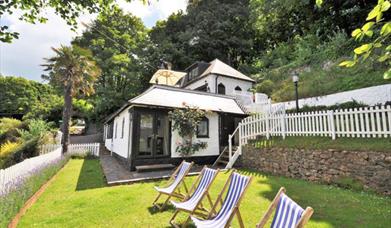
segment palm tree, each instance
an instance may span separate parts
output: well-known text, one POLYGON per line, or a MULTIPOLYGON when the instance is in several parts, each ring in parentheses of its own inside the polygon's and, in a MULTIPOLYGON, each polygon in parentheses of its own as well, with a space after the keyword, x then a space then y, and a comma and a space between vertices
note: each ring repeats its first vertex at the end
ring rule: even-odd
POLYGON ((64 98, 64 105, 62 121, 63 121, 63 136, 62 141, 63 153, 68 152, 69 138, 69 124, 72 113, 72 98, 79 95, 83 95, 88 96, 94 93, 94 83, 100 75, 100 69, 93 60, 91 51, 82 48, 75 45, 71 46, 62 46, 59 48, 51 48, 57 54, 53 57, 45 59, 48 64, 41 65, 45 67, 45 71, 49 71, 48 75, 42 75, 42 78, 48 80, 50 84, 54 85, 54 86, 63 90, 64 98))

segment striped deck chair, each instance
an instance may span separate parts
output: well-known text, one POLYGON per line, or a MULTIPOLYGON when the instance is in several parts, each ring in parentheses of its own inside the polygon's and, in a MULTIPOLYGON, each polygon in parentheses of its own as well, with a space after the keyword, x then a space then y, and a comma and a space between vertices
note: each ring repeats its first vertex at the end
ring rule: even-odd
POLYGON ((186 195, 180 193, 179 188, 182 183, 185 189, 187 195, 189 191, 184 181, 184 179, 189 172, 194 163, 192 161, 191 163, 184 161, 182 161, 182 162, 171 176, 168 182, 168 183, 172 183, 169 186, 162 188, 155 186, 155 188, 158 192, 158 195, 155 200, 154 199, 153 205, 161 210, 163 210, 163 209, 169 201, 171 197, 175 197, 180 199, 184 199, 186 195), (162 195, 168 195, 168 197, 165 201, 162 206, 160 206, 156 203, 160 197, 162 195))
POLYGON ((259 224, 257 224, 257 228, 261 228, 265 226, 273 211, 276 207, 276 212, 273 219, 271 226, 273 228, 296 228, 303 227, 308 221, 313 213, 313 209, 311 207, 307 207, 305 210, 302 208, 285 194, 285 188, 282 187, 277 194, 272 203, 269 207, 263 218, 261 220, 259 224))
POLYGON ((252 178, 247 176, 242 175, 235 172, 232 172, 230 176, 218 197, 208 216, 207 220, 201 220, 195 217, 191 216, 191 218, 197 227, 208 228, 216 228, 229 227, 232 221, 234 216, 236 215, 238 219, 240 227, 244 227, 243 221, 241 217, 239 209, 240 203, 250 183, 252 178), (216 207, 220 202, 222 205, 220 210, 216 216, 212 216, 215 214, 216 207), (221 197, 227 188, 229 182, 229 186, 226 195, 224 202, 221 197))
POLYGON ((174 222, 175 218, 180 211, 184 211, 185 212, 190 213, 187 219, 183 225, 184 227, 188 223, 190 219, 190 215, 197 213, 196 210, 199 210, 209 212, 203 207, 202 202, 203 198, 206 196, 209 202, 211 207, 213 207, 213 203, 209 194, 209 189, 211 185, 215 179, 220 169, 214 170, 216 169, 207 168, 205 165, 200 174, 196 180, 193 184, 189 192, 193 195, 188 195, 183 202, 177 202, 172 201, 170 202, 177 208, 169 223, 174 226, 178 226, 174 222))

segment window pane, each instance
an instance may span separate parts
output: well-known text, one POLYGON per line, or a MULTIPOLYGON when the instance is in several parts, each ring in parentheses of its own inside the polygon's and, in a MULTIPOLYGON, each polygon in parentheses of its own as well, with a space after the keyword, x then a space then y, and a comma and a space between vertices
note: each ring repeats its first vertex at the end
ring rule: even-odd
POLYGON ((208 136, 208 120, 202 120, 199 124, 197 128, 197 136, 208 136))
POLYGON ((152 155, 153 132, 153 115, 148 113, 142 113, 140 116, 140 125, 139 146, 139 155, 144 156, 152 155))

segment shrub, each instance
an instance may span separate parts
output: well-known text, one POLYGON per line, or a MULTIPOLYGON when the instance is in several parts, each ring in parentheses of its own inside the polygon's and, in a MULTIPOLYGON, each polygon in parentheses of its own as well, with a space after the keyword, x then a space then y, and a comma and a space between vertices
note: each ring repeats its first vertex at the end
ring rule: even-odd
POLYGON ((265 80, 259 84, 256 85, 256 91, 260 93, 264 93, 270 96, 272 92, 273 91, 275 86, 273 81, 269 80, 265 80))
POLYGON ((38 155, 38 138, 34 138, 24 142, 20 145, 14 148, 14 150, 9 152, 7 156, 1 157, 0 158, 0 168, 3 169, 13 165, 22 161, 27 158, 32 157, 38 155))
POLYGON ((68 160, 67 156, 55 161, 50 164, 43 167, 37 167, 37 169, 33 171, 31 176, 26 179, 19 179, 12 183, 12 190, 9 192, 0 192, 0 227, 6 227, 11 220, 22 207, 29 198, 45 183, 59 171, 64 165, 68 160))
POLYGON ((173 129, 177 131, 179 136, 181 137, 182 141, 177 143, 176 151, 182 156, 188 156, 195 153, 199 150, 207 147, 207 143, 199 141, 194 143, 193 141, 194 135, 197 130, 197 126, 206 115, 206 111, 201 110, 196 107, 191 107, 183 103, 184 107, 183 109, 176 109, 169 112, 169 117, 173 124, 173 129))
POLYGON ((22 124, 22 122, 20 120, 11 118, 1 118, 0 121, 0 134, 2 134, 12 129, 19 128, 22 124))
POLYGON ((26 141, 30 139, 35 138, 41 139, 50 129, 50 124, 42 120, 30 120, 28 124, 28 130, 23 130, 25 129, 18 130, 19 133, 21 138, 26 141))
POLYGON ((23 123, 19 120, 11 118, 1 118, 0 121, 0 144, 1 144, 7 141, 16 141, 18 136, 19 136, 17 129, 18 129, 23 127, 23 123))
POLYGON ((7 141, 1 145, 0 146, 0 159, 7 156, 15 151, 21 144, 20 142, 15 142, 7 141))

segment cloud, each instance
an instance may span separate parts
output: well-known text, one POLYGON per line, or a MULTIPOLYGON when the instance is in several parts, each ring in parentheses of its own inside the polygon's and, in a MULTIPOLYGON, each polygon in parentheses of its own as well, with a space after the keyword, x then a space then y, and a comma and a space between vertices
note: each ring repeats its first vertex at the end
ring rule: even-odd
MULTIPOLYGON (((0 73, 4 75, 13 75, 27 77, 27 78, 40 81, 40 77, 43 72, 43 68, 40 65, 44 63, 43 59, 51 56, 54 54, 50 47, 58 47, 61 45, 69 45, 73 37, 81 33, 83 27, 79 26, 78 31, 73 32, 63 19, 55 14, 53 10, 48 10, 45 14, 49 20, 44 24, 30 24, 19 20, 20 12, 17 12, 11 15, 5 15, 3 23, 7 23, 11 31, 16 31, 20 33, 20 38, 15 40, 10 44, 1 43, 0 52, 0 73)), ((88 22, 97 16, 94 15, 82 15, 79 19, 79 21, 88 22)))
POLYGON ((144 4, 140 1, 131 1, 130 3, 123 0, 116 1, 122 9, 126 12, 132 13, 134 15, 139 17, 143 20, 147 27, 152 27, 158 19, 159 20, 165 19, 170 15, 181 10, 185 12, 187 4, 187 0, 150 0, 148 4, 144 4))
MULTIPOLYGON (((44 63, 43 58, 49 57, 53 55, 51 47, 58 47, 61 45, 69 45, 73 37, 81 33, 84 27, 80 25, 76 32, 72 31, 63 19, 55 14, 53 10, 49 9, 45 13, 49 20, 44 24, 30 24, 19 20, 20 12, 17 12, 11 15, 4 15, 1 19, 0 24, 9 26, 11 31, 16 31, 20 33, 20 38, 9 44, 0 43, 0 73, 4 75, 12 75, 26 77, 34 80, 41 81, 40 76, 44 73, 43 69, 40 65, 44 63)), ((120 0, 118 2, 123 9, 141 18, 148 27, 152 27, 156 21, 167 18, 170 14, 179 10, 185 10, 187 4, 185 0, 151 0, 149 5, 145 5, 140 1, 135 0, 130 3, 120 0)), ((97 17, 93 14, 84 14, 79 18, 79 22, 83 22, 87 23, 97 17)))

